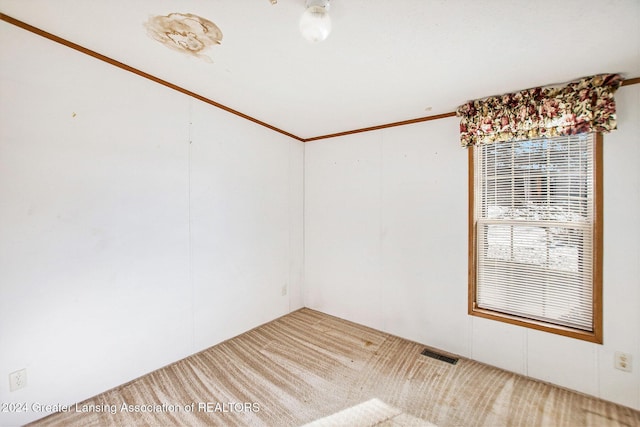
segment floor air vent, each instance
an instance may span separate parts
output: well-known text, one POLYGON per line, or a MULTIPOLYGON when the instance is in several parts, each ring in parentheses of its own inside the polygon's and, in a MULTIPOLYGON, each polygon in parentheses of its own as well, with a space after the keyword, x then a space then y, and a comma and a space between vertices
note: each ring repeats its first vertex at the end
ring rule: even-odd
POLYGON ((458 361, 460 359, 456 358, 453 358, 439 353, 426 349, 421 352, 421 354, 431 358, 446 362, 446 363, 453 364, 455 365, 458 361))

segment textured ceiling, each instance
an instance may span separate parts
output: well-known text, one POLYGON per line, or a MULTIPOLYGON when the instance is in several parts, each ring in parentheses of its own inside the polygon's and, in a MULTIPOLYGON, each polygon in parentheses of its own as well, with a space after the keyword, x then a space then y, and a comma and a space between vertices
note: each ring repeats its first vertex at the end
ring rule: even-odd
MULTIPOLYGON (((267 0, 0 0, 2 13, 158 77, 297 136, 306 138, 450 112, 467 100, 548 84, 561 83, 591 74, 617 72, 628 78, 640 77, 640 0, 331 0, 332 32, 326 41, 312 45, 301 37, 297 24, 304 7, 304 0, 279 0, 274 6, 267 0), (153 16, 165 16, 174 13, 195 15, 213 23, 220 31, 198 55, 171 49, 151 36, 145 24, 153 16)), ((0 24, 0 41, 8 24, 0 24)))

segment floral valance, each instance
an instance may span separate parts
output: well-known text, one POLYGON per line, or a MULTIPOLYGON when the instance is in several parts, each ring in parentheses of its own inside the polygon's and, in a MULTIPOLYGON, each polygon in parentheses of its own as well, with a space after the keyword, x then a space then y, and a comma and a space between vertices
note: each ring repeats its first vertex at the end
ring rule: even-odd
POLYGON ((562 86, 539 87, 469 102, 460 106, 456 112, 460 119, 460 140, 463 147, 503 141, 528 139, 546 136, 559 136, 590 132, 607 132, 616 129, 616 112, 614 94, 624 79, 618 74, 601 74, 574 81, 562 86))

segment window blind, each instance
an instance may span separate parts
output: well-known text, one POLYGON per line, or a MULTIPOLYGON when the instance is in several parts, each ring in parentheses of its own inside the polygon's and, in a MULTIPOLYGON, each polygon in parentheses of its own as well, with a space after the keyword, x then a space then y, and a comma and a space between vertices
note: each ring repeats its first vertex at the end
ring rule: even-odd
POLYGON ((476 289, 475 302, 477 307, 521 317, 589 331, 593 331, 593 267, 594 179, 594 134, 582 134, 561 137, 478 145, 475 150, 475 204, 474 210, 476 229, 476 289))

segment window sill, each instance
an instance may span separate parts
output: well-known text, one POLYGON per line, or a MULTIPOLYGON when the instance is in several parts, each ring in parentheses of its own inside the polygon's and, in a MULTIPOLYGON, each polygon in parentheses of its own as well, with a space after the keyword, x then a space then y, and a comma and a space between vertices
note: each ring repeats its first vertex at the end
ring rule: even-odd
POLYGON ((477 307, 473 304, 468 313, 470 315, 498 321, 514 325, 537 330, 552 333, 598 344, 603 344, 601 328, 596 325, 593 332, 568 327, 520 317, 481 308, 477 307))

